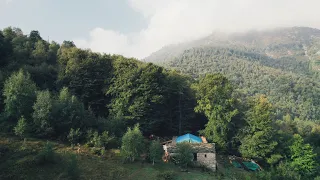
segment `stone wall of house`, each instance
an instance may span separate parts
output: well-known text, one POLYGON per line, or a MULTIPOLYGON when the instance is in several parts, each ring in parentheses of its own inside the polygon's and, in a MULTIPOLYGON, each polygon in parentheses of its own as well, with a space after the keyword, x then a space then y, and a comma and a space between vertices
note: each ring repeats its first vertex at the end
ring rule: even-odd
POLYGON ((197 161, 198 163, 203 165, 212 170, 212 171, 216 171, 216 163, 217 165, 216 158, 216 154, 214 153, 197 153, 197 161))

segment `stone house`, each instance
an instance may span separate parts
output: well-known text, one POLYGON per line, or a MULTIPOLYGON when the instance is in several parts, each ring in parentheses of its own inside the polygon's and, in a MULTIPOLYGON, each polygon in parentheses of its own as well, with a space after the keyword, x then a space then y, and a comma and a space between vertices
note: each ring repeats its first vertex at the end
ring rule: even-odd
POLYGON ((193 151, 193 164, 197 166, 204 166, 213 171, 216 171, 217 162, 216 161, 216 157, 215 144, 213 143, 207 143, 206 139, 203 137, 200 138, 196 136, 189 134, 187 134, 176 138, 175 136, 172 140, 172 141, 168 142, 162 146, 165 152, 164 161, 165 161, 171 157, 175 156, 177 151, 176 144, 182 142, 188 142, 191 144, 193 151))

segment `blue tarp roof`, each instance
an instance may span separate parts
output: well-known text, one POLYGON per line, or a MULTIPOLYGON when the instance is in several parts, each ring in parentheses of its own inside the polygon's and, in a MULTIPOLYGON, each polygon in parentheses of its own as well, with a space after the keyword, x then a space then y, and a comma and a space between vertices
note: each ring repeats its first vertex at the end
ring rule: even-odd
POLYGON ((187 133, 189 134, 187 134, 177 137, 176 142, 179 143, 183 142, 198 143, 202 143, 202 139, 201 138, 194 135, 187 133))

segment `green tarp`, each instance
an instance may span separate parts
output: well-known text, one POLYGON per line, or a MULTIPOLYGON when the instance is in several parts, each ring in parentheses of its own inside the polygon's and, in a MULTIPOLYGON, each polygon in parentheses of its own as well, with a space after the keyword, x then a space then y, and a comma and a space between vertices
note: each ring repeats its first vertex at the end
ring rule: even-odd
POLYGON ((259 169, 259 167, 256 163, 250 162, 243 162, 244 165, 249 169, 253 171, 255 171, 259 169))
POLYGON ((232 161, 233 166, 238 168, 242 168, 241 164, 236 161, 232 161))
MULTIPOLYGON (((258 170, 260 168, 256 163, 252 162, 243 162, 242 161, 243 165, 245 165, 247 169, 254 171, 258 170)), ((242 165, 238 162, 234 160, 233 162, 232 160, 232 165, 237 168, 242 168, 242 165)))

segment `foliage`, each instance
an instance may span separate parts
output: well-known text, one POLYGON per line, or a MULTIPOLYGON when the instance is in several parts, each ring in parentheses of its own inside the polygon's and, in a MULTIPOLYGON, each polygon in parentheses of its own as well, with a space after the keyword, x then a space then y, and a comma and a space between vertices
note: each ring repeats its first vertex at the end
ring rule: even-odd
POLYGON ((103 147, 108 148, 108 146, 114 138, 115 137, 110 136, 108 132, 106 131, 104 131, 100 136, 98 132, 99 131, 94 131, 94 133, 91 129, 87 131, 87 144, 94 147, 99 148, 103 147))
POLYGON ((247 127, 244 128, 245 136, 241 141, 241 145, 239 148, 239 150, 244 157, 261 159, 265 159, 269 154, 273 152, 277 144, 277 142, 273 140, 274 135, 274 131, 272 125, 271 108, 271 104, 267 100, 266 96, 260 96, 251 103, 251 107, 247 113, 246 116, 247 127))
POLYGON ((28 148, 27 144, 27 140, 25 137, 20 148, 21 151, 22 149, 22 151, 27 149, 28 148))
MULTIPOLYGON (((144 150, 149 150, 150 146, 137 139, 153 134, 160 137, 181 135, 188 132, 193 133, 200 131, 208 140, 216 143, 219 153, 226 149, 230 154, 241 155, 261 160, 261 164, 267 172, 266 175, 272 179, 310 179, 319 174, 306 175, 320 163, 319 156, 312 161, 296 158, 295 154, 305 153, 310 157, 320 153, 320 123, 320 101, 319 70, 320 31, 307 28, 291 28, 266 32, 243 34, 235 36, 209 38, 210 42, 205 38, 195 43, 176 45, 180 52, 166 53, 165 51, 175 51, 175 48, 163 48, 166 55, 159 59, 170 59, 166 65, 169 69, 118 55, 101 54, 77 48, 72 41, 64 41, 61 45, 55 42, 49 42, 42 39, 38 31, 32 31, 26 35, 19 28, 9 27, 0 31, 0 91, 4 93, 0 97, 0 128, 2 132, 10 132, 15 126, 22 131, 26 124, 28 136, 66 141, 71 129, 73 129, 72 142, 77 140, 76 130, 86 131, 92 129, 88 144, 98 155, 103 154, 104 148, 119 147, 123 137, 122 152, 128 159, 133 160, 144 150), (132 140, 124 135, 128 127, 132 127, 139 122, 141 132, 132 140), (295 142, 294 134, 299 134, 304 141, 300 144, 295 142), (251 101, 251 97, 265 93, 264 98, 251 101), (18 127, 21 116, 25 118, 23 124, 18 127), (291 149, 294 146, 300 147, 300 151, 291 149), (200 46, 203 42, 207 46, 200 46), (301 168, 297 170, 298 163, 301 168), (271 165, 269 170, 267 163, 271 165)), ((20 161, 14 161, 18 163, 16 170, 20 167, 20 161)), ((135 129, 131 129, 131 137, 135 129)))
POLYGON ((53 144, 48 141, 47 142, 41 151, 35 158, 36 163, 40 165, 46 164, 50 164, 55 163, 57 159, 56 160, 57 156, 56 153, 55 153, 53 148, 53 144))
POLYGON ((159 140, 153 140, 150 145, 149 152, 149 156, 153 163, 154 166, 155 161, 160 160, 163 154, 163 150, 162 145, 161 145, 159 140))
POLYGON ((69 88, 63 88, 60 92, 57 100, 54 105, 53 111, 52 113, 55 120, 54 129, 56 134, 62 136, 67 137, 67 134, 71 128, 75 128, 86 129, 89 125, 89 119, 86 119, 86 110, 85 110, 83 105, 75 96, 71 95, 68 89, 69 88))
POLYGON ((318 52, 320 47, 319 44, 319 31, 315 32, 313 30, 305 32, 305 28, 287 28, 270 32, 250 33, 239 34, 225 38, 213 35, 213 37, 205 38, 200 41, 192 42, 185 44, 179 44, 179 46, 169 47, 158 52, 148 58, 151 62, 161 61, 156 63, 175 69, 199 79, 200 75, 209 74, 220 73, 226 76, 235 86, 235 91, 241 92, 246 97, 253 96, 259 94, 266 94, 271 102, 277 109, 276 114, 277 118, 281 118, 288 113, 296 118, 303 120, 315 120, 320 119, 319 102, 319 96, 318 65, 315 66, 314 60, 319 58, 318 52), (285 38, 289 36, 294 37, 290 39, 285 38), (168 57, 162 57, 162 54, 168 57), (308 53, 306 57, 306 49, 308 53))
POLYGON ((123 117, 126 120, 130 120, 129 127, 133 123, 139 123, 143 132, 146 133, 153 133, 151 129, 158 129, 161 124, 164 120, 164 113, 159 113, 165 109, 164 101, 165 93, 164 86, 165 80, 165 76, 161 67, 150 64, 145 64, 141 65, 132 61, 119 59, 114 63, 115 69, 115 75, 111 81, 111 85, 107 93, 115 98, 111 99, 110 110, 111 116, 115 118, 123 117))
POLYGON ((103 147, 108 147, 108 146, 113 139, 115 137, 110 136, 108 132, 106 131, 104 131, 101 136, 100 139, 101 137, 101 143, 103 147))
POLYGON ((19 120, 17 124, 14 128, 14 132, 16 135, 22 137, 20 138, 25 137, 26 137, 26 135, 28 132, 28 125, 24 117, 22 116, 19 120))
POLYGON ((278 154, 273 154, 269 157, 271 158, 267 158, 267 163, 273 165, 279 162, 283 157, 282 155, 278 154))
POLYGON ((232 86, 227 79, 223 76, 219 74, 213 75, 208 74, 204 78, 200 79, 199 83, 195 85, 195 87, 197 98, 197 105, 194 111, 204 113, 208 119, 208 123, 207 123, 205 128, 202 132, 208 140, 215 142, 221 149, 226 149, 229 135, 232 130, 233 118, 239 111, 234 107, 235 103, 235 99, 231 97, 232 93, 232 86))
POLYGON ((263 180, 284 180, 282 179, 291 180, 302 180, 301 175, 295 171, 290 167, 289 163, 285 162, 280 162, 280 163, 277 167, 272 169, 269 171, 262 171, 257 174, 257 178, 263 180))
POLYGON ((79 142, 82 134, 79 128, 77 129, 75 129, 71 128, 69 133, 67 137, 69 141, 71 144, 72 145, 74 145, 79 142))
POLYGON ((122 138, 121 152, 125 158, 131 160, 129 161, 133 161, 142 153, 143 149, 142 149, 144 145, 143 144, 143 138, 142 134, 140 130, 139 124, 136 124, 133 129, 129 128, 122 138))
POLYGON ((318 165, 315 159, 318 156, 313 151, 312 145, 311 147, 310 144, 304 144, 304 142, 301 136, 297 134, 294 135, 293 143, 290 147, 291 153, 291 161, 292 159, 291 165, 294 170, 298 172, 303 176, 307 176, 307 177, 314 174, 318 165))
POLYGON ((35 128, 36 133, 40 134, 44 136, 48 136, 53 134, 54 133, 53 124, 52 114, 51 114, 53 107, 53 103, 50 92, 47 90, 48 91, 44 91, 38 92, 36 101, 33 106, 33 111, 34 109, 33 116, 32 115, 34 123, 36 130, 35 128))
POLYGON ((187 168, 191 163, 193 159, 193 153, 191 145, 188 143, 178 143, 177 146, 177 161, 180 166, 184 168, 187 168))
POLYGON ((74 154, 73 153, 70 157, 70 160, 68 161, 67 168, 67 175, 70 179, 75 180, 79 179, 80 175, 80 170, 78 164, 77 156, 74 154))
POLYGON ((33 110, 32 107, 36 97, 35 90, 36 92, 36 86, 32 80, 30 78, 30 74, 28 73, 23 72, 23 70, 19 70, 19 71, 14 73, 5 81, 3 93, 5 106, 5 111, 9 116, 14 118, 15 119, 19 118, 21 116, 28 118, 31 114, 33 110))
POLYGON ((58 82, 69 88, 71 92, 79 98, 84 104, 86 108, 91 108, 96 115, 105 116, 107 111, 105 107, 108 98, 104 94, 103 90, 107 84, 111 68, 110 57, 106 55, 101 56, 100 54, 92 53, 86 50, 81 50, 76 48, 72 48, 63 46, 60 50, 58 57, 58 61, 61 68, 58 82))
POLYGON ((277 168, 275 173, 273 173, 273 177, 275 177, 279 179, 287 179, 298 180, 302 179, 300 174, 293 169, 291 167, 289 163, 285 162, 284 163, 280 163, 278 167, 277 168))
MULTIPOLYGON (((195 99, 190 88, 191 77, 182 75, 176 71, 166 70, 156 65, 143 63, 135 59, 131 59, 118 55, 105 55, 79 49, 70 41, 65 41, 60 45, 55 42, 48 42, 42 39, 38 31, 33 31, 28 35, 24 35, 21 29, 8 27, 1 32, 0 45, 1 52, 0 59, 0 91, 4 89, 4 81, 21 69, 25 77, 31 80, 41 91, 37 93, 33 90, 33 102, 20 109, 27 112, 23 114, 32 126, 32 135, 48 138, 59 138, 64 141, 71 128, 84 130, 92 128, 100 132, 107 131, 111 134, 121 138, 127 128, 139 122, 142 133, 152 133, 160 135, 170 135, 181 134, 188 131, 194 127, 202 127, 205 119, 201 116, 201 122, 194 112, 195 99), (168 129, 163 132, 164 127, 168 129)), ((14 125, 20 116, 16 109, 1 117, 12 119, 14 125), (17 114, 17 118, 9 117, 17 114)), ((0 109, 5 105, 3 99, 0 99, 0 109)), ((27 103, 29 101, 21 100, 15 102, 27 103)), ((17 84, 17 89, 27 90, 29 88, 20 88, 17 84)), ((24 79, 22 82, 29 83, 24 79)))

